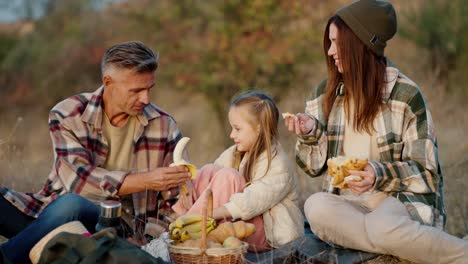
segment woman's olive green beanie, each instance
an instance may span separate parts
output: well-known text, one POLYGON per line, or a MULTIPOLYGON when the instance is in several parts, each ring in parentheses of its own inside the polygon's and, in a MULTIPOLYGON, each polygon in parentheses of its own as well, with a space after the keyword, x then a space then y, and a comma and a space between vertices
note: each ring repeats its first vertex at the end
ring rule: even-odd
POLYGON ((387 41, 391 39, 395 34, 397 30, 397 20, 395 11, 391 3, 377 0, 358 0, 337 10, 336 15, 340 17, 351 29, 361 41, 379 56, 383 56, 387 41))

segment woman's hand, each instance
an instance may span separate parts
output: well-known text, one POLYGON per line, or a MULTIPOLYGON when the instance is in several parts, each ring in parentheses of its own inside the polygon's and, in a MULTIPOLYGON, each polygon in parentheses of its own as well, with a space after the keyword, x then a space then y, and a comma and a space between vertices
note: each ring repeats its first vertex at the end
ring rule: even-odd
POLYGON ((352 175, 354 175, 362 177, 362 181, 351 181, 347 182, 347 185, 351 191, 357 194, 361 194, 369 190, 373 187, 376 178, 374 170, 369 164, 367 164, 364 169, 363 171, 359 171, 351 170, 347 171, 352 175))
POLYGON ((289 131, 294 133, 297 135, 305 135, 310 133, 314 128, 315 123, 313 119, 304 113, 299 113, 293 116, 287 116, 285 119, 285 126, 287 127, 289 131))

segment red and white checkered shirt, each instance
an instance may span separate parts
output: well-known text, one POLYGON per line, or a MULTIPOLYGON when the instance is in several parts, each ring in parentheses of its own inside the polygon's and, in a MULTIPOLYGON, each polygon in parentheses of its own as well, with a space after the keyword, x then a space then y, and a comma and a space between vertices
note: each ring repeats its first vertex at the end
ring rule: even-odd
MULTIPOLYGON (((102 125, 103 112, 102 103, 102 95, 105 88, 101 87, 92 93, 85 93, 73 96, 57 104, 49 113, 49 128, 54 150, 54 163, 51 171, 42 189, 36 193, 22 193, 2 187, 0 193, 9 201, 20 210, 30 216, 37 217, 46 205, 58 197, 67 193, 75 193, 85 196, 90 193, 104 198, 117 196, 118 190, 129 171, 110 171, 103 168, 109 152, 107 141, 103 136, 102 125)), ((182 137, 174 119, 168 114, 153 104, 148 104, 137 117, 138 123, 134 139, 134 171, 142 172, 169 165, 172 161, 172 154, 177 141, 182 137)), ((157 201, 157 191, 148 191, 149 197, 146 209, 143 193, 136 193, 132 195, 135 212, 144 212, 155 209, 157 201)))

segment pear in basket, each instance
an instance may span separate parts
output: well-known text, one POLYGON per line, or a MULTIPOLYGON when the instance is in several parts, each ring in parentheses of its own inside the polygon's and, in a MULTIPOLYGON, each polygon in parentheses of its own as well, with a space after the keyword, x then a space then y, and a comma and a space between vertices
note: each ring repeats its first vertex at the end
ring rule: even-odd
POLYGON ((224 242, 226 238, 231 237, 235 237, 241 240, 247 238, 255 232, 255 224, 247 223, 243 221, 238 221, 233 223, 228 221, 221 224, 207 235, 209 238, 220 243, 224 242))

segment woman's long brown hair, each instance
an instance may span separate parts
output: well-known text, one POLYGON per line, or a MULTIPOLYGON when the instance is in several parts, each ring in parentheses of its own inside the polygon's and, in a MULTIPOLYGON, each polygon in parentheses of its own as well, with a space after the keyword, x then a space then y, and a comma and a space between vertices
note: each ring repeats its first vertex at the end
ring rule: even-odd
POLYGON ((373 122, 378 112, 383 105, 382 97, 385 86, 385 82, 386 60, 384 56, 377 56, 365 45, 361 41, 344 22, 339 16, 334 16, 329 19, 324 36, 324 51, 327 63, 328 73, 328 78, 324 101, 325 116, 328 118, 337 95, 336 90, 341 81, 343 82, 345 95, 345 111, 350 112, 350 103, 354 102, 354 117, 348 116, 348 123, 352 118, 353 122, 352 125, 356 131, 364 131, 371 133, 374 131, 373 122), (338 56, 343 68, 343 73, 339 73, 333 57, 328 56, 328 50, 331 44, 329 37, 329 28, 332 23, 337 27, 338 31, 337 40, 337 48, 338 56))

